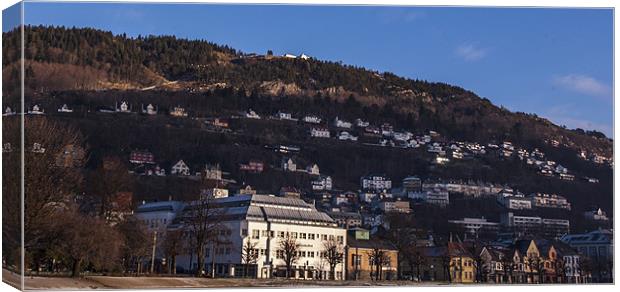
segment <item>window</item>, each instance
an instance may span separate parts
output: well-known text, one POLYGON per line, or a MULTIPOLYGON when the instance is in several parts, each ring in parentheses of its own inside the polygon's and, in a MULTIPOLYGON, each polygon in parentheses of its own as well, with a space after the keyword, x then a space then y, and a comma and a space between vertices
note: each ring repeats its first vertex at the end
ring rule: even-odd
POLYGON ((260 255, 263 256, 265 255, 266 249, 260 249, 260 255))
POLYGON ((306 233, 300 233, 299 235, 300 239, 306 239, 306 233))
POLYGON ((282 250, 277 250, 276 253, 276 258, 279 259, 283 259, 284 257, 284 251, 282 250))
POLYGON ((308 251, 308 257, 313 258, 314 258, 314 251, 308 251))
POLYGON ((252 239, 258 239, 260 238, 259 234, 260 236, 260 231, 258 230, 252 230, 252 239))
POLYGON ((285 232, 284 231, 280 231, 278 234, 279 239, 280 238, 284 238, 285 236, 285 232))
POLYGON ((229 247, 228 246, 225 250, 225 254, 228 255, 231 253, 231 248, 229 247))
POLYGON ((310 240, 314 240, 315 238, 315 234, 311 233, 308 234, 308 239, 310 240))
POLYGON ((322 234, 321 237, 322 240, 327 240, 327 238, 328 238, 326 234, 322 234))
POLYGON ((298 233, 296 232, 291 232, 291 237, 295 239, 299 238, 298 237, 298 233))
POLYGON ((246 229, 242 229, 241 232, 242 237, 243 236, 247 236, 248 234, 248 230, 246 229))
POLYGON ((337 239, 338 243, 341 243, 341 245, 344 241, 344 237, 342 236, 337 236, 337 239))

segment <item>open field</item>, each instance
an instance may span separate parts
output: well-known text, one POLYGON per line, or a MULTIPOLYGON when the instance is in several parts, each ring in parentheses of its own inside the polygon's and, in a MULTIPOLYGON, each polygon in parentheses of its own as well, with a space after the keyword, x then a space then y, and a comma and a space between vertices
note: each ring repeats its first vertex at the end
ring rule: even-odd
MULTIPOLYGON (((46 290, 50 289, 67 290, 104 289, 143 289, 166 288, 219 288, 264 287, 302 287, 309 288, 314 287, 337 286, 393 286, 414 285, 418 286, 439 285, 443 283, 431 282, 418 283, 407 281, 382 281, 378 282, 366 281, 321 281, 299 280, 271 279, 244 279, 220 278, 216 279, 185 277, 123 277, 101 276, 88 276, 80 278, 56 277, 26 277, 25 282, 26 290, 46 290)), ((7 270, 2 270, 3 281, 15 286, 17 286, 11 283, 19 283, 19 276, 7 270)))

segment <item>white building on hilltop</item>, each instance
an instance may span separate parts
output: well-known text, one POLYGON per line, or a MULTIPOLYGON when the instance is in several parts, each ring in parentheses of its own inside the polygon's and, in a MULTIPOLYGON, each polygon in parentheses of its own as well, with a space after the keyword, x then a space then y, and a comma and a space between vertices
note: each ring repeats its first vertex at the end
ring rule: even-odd
POLYGON ((116 112, 125 113, 131 113, 131 108, 126 101, 122 101, 120 106, 116 106, 116 112))
POLYGON ((311 183, 313 191, 314 190, 331 190, 332 188, 332 180, 331 176, 321 176, 315 180, 314 179, 311 183))
POLYGON ((330 137, 330 133, 329 129, 325 128, 319 128, 313 127, 310 132, 311 137, 324 138, 328 138, 330 137))
POLYGON ((171 170, 171 174, 174 175, 189 176, 190 174, 190 170, 186 163, 182 160, 179 160, 177 163, 172 166, 171 170))
POLYGON ((142 109, 142 113, 149 115, 156 115, 158 110, 156 107, 151 104, 148 104, 147 107, 142 109))
POLYGON ((177 106, 173 108, 171 112, 170 110, 170 115, 176 117, 187 117, 188 115, 188 114, 184 108, 179 106, 177 106))
POLYGON ((337 116, 334 120, 334 126, 340 128, 345 128, 349 129, 352 128, 352 124, 349 122, 344 120, 340 120, 337 116))
MULTIPOLYGON (((279 197, 267 195, 241 195, 232 197, 213 200, 214 205, 222 206, 222 224, 227 232, 220 232, 220 244, 214 246, 208 245, 204 261, 207 274, 213 273, 219 277, 245 277, 246 266, 243 259, 245 245, 250 241, 254 253, 258 255, 255 264, 250 264, 247 270, 249 277, 265 278, 284 277, 286 273, 286 268, 280 243, 284 238, 291 238, 299 245, 298 259, 294 262, 290 277, 297 279, 327 279, 329 274, 329 267, 321 256, 324 249, 324 243, 329 240, 337 241, 343 248, 346 244, 346 230, 338 227, 336 222, 325 213, 319 211, 311 204, 307 203, 300 199, 279 197)), ((197 269, 195 255, 185 255, 178 256, 177 263, 186 270, 193 271, 197 269)), ((344 280, 344 265, 340 262, 335 269, 335 280, 344 280)), ((186 209, 191 210, 192 203, 186 209)))
POLYGON ((40 115, 44 114, 44 110, 39 107, 40 106, 35 104, 29 112, 28 110, 28 114, 31 114, 40 115))
POLYGON ((66 113, 71 113, 74 111, 68 107, 67 104, 63 104, 57 111, 59 112, 66 113))

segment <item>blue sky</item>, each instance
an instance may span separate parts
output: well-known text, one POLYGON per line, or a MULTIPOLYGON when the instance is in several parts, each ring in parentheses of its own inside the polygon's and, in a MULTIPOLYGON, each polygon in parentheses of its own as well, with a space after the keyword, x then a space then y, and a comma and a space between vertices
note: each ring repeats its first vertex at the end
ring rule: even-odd
POLYGON ((29 24, 59 25, 98 28, 132 36, 154 34, 174 35, 178 37, 204 39, 236 48, 246 52, 265 53, 269 48, 276 53, 305 53, 317 58, 344 62, 380 71, 390 71, 402 76, 456 84, 511 110, 534 113, 570 128, 596 129, 613 136, 613 11, 609 9, 549 9, 422 7, 331 6, 310 6, 170 4, 68 3, 25 3, 25 22, 29 24))

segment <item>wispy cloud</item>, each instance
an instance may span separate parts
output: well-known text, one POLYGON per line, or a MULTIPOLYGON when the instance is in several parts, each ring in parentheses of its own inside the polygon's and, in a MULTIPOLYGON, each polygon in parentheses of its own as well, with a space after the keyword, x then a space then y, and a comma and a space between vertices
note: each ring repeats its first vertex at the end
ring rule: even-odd
POLYGON ((557 76, 553 76, 553 84, 559 87, 575 92, 591 96, 600 97, 607 97, 611 96, 611 87, 592 77, 586 75, 576 74, 567 74, 569 75, 557 76))
POLYGON ((455 51, 456 55, 460 57, 466 61, 475 61, 479 60, 483 58, 487 55, 488 49, 480 47, 477 45, 469 43, 465 44, 462 44, 457 47, 455 51))
POLYGON ((389 23, 396 23, 394 22, 403 23, 407 23, 419 20, 424 18, 428 15, 424 12, 419 10, 414 10, 410 8, 405 8, 401 9, 390 9, 386 11, 382 11, 379 15, 384 22, 389 23))

